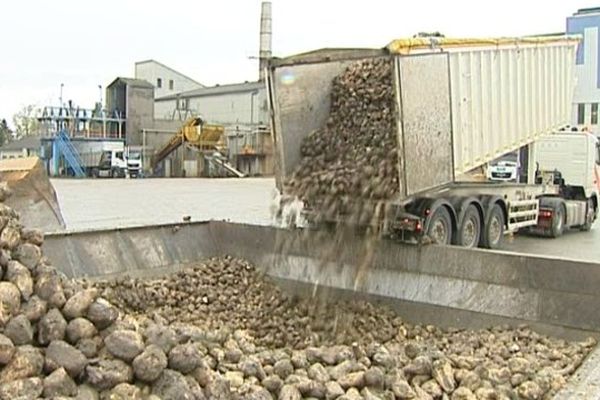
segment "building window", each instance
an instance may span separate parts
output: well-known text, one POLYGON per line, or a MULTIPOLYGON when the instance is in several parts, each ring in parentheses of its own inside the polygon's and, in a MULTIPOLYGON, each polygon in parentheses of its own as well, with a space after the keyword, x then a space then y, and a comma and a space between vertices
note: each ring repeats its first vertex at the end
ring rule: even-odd
POLYGON ((161 88, 162 86, 162 80, 161 78, 157 78, 157 88, 161 88))
POLYGON ((174 89, 174 82, 173 80, 169 80, 169 89, 172 90, 174 89))
POLYGON ((577 121, 578 125, 583 125, 585 122, 585 104, 583 103, 579 103, 578 106, 577 121))
POLYGON ((591 124, 593 125, 597 125, 598 123, 598 103, 592 103, 591 106, 591 124))

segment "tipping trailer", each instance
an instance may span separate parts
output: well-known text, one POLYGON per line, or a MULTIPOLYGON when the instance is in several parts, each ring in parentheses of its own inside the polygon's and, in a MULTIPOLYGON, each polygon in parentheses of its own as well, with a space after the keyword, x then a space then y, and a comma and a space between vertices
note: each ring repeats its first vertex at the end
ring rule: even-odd
POLYGON ((387 58, 394 66, 392 81, 396 99, 395 115, 398 141, 400 190, 387 204, 386 218, 382 225, 385 233, 404 239, 419 239, 426 235, 437 243, 490 248, 498 247, 504 234, 526 228, 552 236, 559 236, 567 226, 589 229, 598 214, 598 141, 586 133, 561 133, 561 141, 580 143, 580 147, 556 162, 557 154, 551 155, 532 144, 548 137, 564 128, 569 123, 574 85, 574 63, 578 37, 556 36, 552 37, 501 39, 467 39, 417 38, 392 41, 385 49, 321 50, 272 61, 267 81, 278 164, 276 179, 279 190, 283 190, 283 181, 292 174, 300 160, 300 144, 305 136, 324 125, 329 114, 332 80, 354 62, 371 58, 387 58), (528 148, 527 183, 471 182, 468 173, 507 153, 524 147, 528 148), (577 157, 579 172, 567 176, 560 170, 577 157), (581 179, 583 172, 591 179, 581 179))

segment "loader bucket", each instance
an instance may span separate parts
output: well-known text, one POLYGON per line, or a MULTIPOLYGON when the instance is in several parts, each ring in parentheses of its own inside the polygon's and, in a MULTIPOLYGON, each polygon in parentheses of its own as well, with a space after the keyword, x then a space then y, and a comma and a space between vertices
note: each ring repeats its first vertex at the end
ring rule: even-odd
POLYGON ((64 229, 65 225, 60 210, 56 194, 49 180, 42 162, 38 157, 21 158, 0 160, 0 180, 7 182, 12 194, 5 203, 17 211, 21 217, 21 223, 25 226, 38 228, 46 232, 52 232, 64 229))

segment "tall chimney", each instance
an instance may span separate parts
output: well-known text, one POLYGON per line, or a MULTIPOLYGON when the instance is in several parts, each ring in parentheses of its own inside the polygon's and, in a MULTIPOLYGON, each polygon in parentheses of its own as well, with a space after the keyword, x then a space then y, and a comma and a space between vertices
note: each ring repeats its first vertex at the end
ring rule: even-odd
POLYGON ((261 14, 260 37, 259 60, 259 80, 264 80, 264 72, 268 65, 272 53, 271 49, 272 45, 272 29, 271 6, 271 1, 264 1, 261 5, 261 14))

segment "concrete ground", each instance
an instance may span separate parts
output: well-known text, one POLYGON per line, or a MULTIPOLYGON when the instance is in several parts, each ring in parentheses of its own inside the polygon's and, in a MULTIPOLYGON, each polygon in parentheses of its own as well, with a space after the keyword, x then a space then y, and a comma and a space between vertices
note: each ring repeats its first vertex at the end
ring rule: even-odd
POLYGON ((600 263, 600 222, 596 222, 593 228, 590 232, 584 232, 577 230, 570 230, 566 232, 560 237, 555 239, 542 237, 537 237, 521 235, 515 235, 514 238, 507 237, 503 245, 503 249, 521 253, 540 254, 544 254, 572 259, 592 261, 600 263))
MULTIPOLYGON (((181 221, 184 216, 191 216, 193 221, 208 220, 225 220, 242 223, 268 225, 271 220, 269 207, 272 203, 272 192, 275 186, 273 178, 217 179, 141 179, 137 180, 109 179, 85 180, 63 179, 53 179, 52 183, 57 191, 62 212, 69 230, 73 230, 107 228, 168 223, 181 221)), ((507 237, 503 246, 504 250, 522 253, 542 254, 600 262, 600 223, 590 232, 566 232, 563 237, 555 239, 521 236, 507 237)))
POLYGON ((170 179, 88 179, 84 180, 68 179, 53 179, 52 183, 57 193, 62 214, 69 230, 93 229, 180 222, 184 216, 191 216, 193 221, 212 220, 228 220, 234 222, 253 224, 268 224, 270 220, 269 206, 273 190, 275 186, 273 178, 218 179, 170 179))

